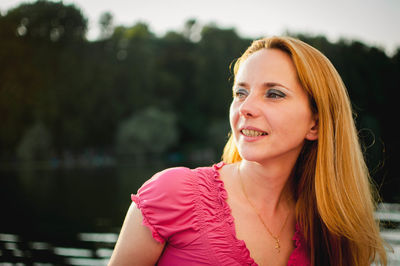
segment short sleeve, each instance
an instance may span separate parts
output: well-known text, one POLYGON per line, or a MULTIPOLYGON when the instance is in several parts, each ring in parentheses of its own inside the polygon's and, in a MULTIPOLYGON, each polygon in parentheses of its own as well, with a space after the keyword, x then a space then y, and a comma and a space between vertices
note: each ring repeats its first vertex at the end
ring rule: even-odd
POLYGON ((185 244, 182 242, 189 241, 194 236, 194 232, 198 230, 195 223, 195 202, 194 189, 195 175, 192 170, 182 167, 165 170, 156 174, 139 189, 136 195, 132 195, 131 197, 141 211, 143 216, 143 224, 148 227, 151 231, 154 239, 162 243, 166 241, 171 242, 177 241, 176 245, 185 244))

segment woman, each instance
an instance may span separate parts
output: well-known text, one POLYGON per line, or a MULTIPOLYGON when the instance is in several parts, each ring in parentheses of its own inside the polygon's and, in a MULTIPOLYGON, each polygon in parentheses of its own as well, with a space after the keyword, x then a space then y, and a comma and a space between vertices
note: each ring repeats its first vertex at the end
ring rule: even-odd
POLYGON ((376 222, 373 217, 374 204, 367 170, 360 147, 347 92, 337 72, 327 58, 314 48, 296 39, 285 37, 273 37, 255 41, 237 61, 234 68, 233 100, 230 109, 231 136, 225 147, 222 162, 213 166, 194 169, 182 168, 168 169, 157 174, 140 188, 137 195, 131 196, 134 202, 128 211, 120 236, 110 261, 110 265, 346 265, 368 265, 377 260, 386 266, 386 255, 376 222))

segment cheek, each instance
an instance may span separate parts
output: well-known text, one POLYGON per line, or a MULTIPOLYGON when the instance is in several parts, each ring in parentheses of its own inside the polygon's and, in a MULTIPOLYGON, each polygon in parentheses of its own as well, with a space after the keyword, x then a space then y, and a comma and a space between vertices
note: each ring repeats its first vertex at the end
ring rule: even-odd
POLYGON ((234 102, 233 101, 230 107, 229 116, 229 117, 231 129, 233 134, 235 133, 234 128, 235 130, 235 124, 236 126, 239 117, 238 108, 236 107, 234 102))
POLYGON ((235 115, 235 112, 234 103, 231 103, 229 111, 229 118, 232 125, 232 121, 235 115))
POLYGON ((311 121, 312 116, 311 111, 306 108, 302 105, 298 105, 296 106, 292 106, 292 108, 284 108, 279 111, 269 115, 269 121, 275 130, 281 130, 281 133, 291 135, 295 134, 299 134, 299 137, 303 137, 303 135, 307 130, 311 121))

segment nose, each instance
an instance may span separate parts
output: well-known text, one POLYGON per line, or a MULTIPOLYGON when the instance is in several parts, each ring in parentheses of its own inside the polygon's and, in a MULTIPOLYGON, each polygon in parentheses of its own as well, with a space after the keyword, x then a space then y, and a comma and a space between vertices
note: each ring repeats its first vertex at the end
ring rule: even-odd
POLYGON ((239 108, 239 114, 244 117, 248 118, 253 117, 257 117, 260 113, 260 107, 258 106, 258 102, 253 95, 249 94, 247 97, 241 104, 239 108))

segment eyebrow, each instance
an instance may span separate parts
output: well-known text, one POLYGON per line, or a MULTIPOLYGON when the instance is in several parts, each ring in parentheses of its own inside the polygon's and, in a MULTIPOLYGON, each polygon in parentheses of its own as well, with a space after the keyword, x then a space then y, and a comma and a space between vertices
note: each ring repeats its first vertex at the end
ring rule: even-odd
MULTIPOLYGON (((287 89, 289 90, 291 89, 286 86, 280 83, 274 82, 266 82, 262 84, 264 88, 265 87, 268 88, 276 86, 279 86, 287 89)), ((238 86, 247 87, 248 87, 248 83, 244 82, 238 82, 234 87, 238 86)))

